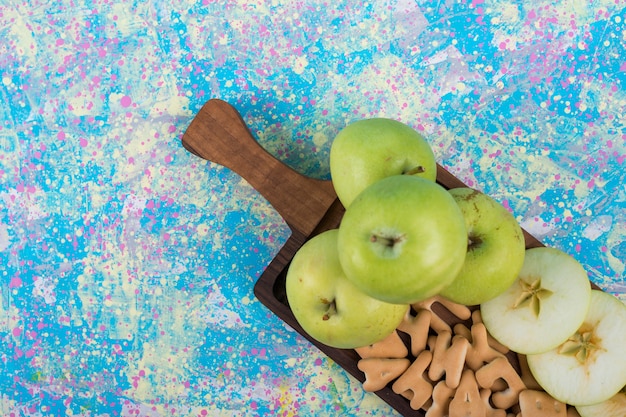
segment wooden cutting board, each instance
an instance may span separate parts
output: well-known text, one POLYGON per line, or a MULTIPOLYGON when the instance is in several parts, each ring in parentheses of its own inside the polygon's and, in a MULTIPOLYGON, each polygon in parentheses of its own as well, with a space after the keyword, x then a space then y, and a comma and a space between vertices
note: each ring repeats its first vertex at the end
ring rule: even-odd
MULTIPOLYGON (((331 182, 312 178, 302 175, 275 158, 261 147, 254 138, 237 110, 229 104, 219 99, 212 99, 205 104, 192 121, 182 138, 182 144, 190 152, 200 157, 231 169, 250 183, 278 211, 293 232, 277 255, 266 268, 254 287, 255 296, 273 312, 361 382, 365 379, 363 373, 356 367, 359 357, 354 350, 332 348, 318 342, 307 334, 296 321, 289 307, 285 293, 285 280, 287 268, 296 251, 311 237, 323 231, 338 227, 345 210, 337 198, 331 182)), ((411 409, 407 400, 396 394, 389 388, 385 388, 376 394, 405 416, 424 416, 423 412, 411 409)), ((463 183, 439 165, 436 181, 446 188, 466 187, 463 183)), ((544 245, 524 230, 527 248, 544 245)))

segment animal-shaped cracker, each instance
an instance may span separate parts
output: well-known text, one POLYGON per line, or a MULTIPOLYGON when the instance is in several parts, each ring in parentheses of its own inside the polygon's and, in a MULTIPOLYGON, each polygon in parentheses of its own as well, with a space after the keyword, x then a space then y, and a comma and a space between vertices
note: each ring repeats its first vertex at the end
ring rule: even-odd
POLYGON ((432 398, 432 403, 425 413, 425 417, 447 417, 448 415, 449 405, 457 389, 449 388, 445 382, 446 381, 440 381, 433 387, 432 398))
POLYGON ((394 331, 384 339, 371 345, 366 346, 354 349, 361 358, 368 358, 372 357, 381 358, 405 358, 408 354, 408 349, 396 331, 394 331))
MULTIPOLYGON (((467 366, 475 372, 479 369, 486 363, 488 363, 499 357, 504 357, 502 353, 492 347, 489 342, 489 335, 483 323, 474 323, 469 330, 470 334, 469 339, 471 343, 466 356, 466 360, 467 366)), ((455 325, 455 332, 462 334, 466 334, 466 331, 462 329, 462 324, 455 325)))
POLYGON ((392 390, 397 394, 403 395, 409 399, 411 408, 418 410, 430 399, 433 391, 433 386, 430 381, 426 378, 426 370, 432 360, 432 353, 424 349, 406 371, 392 384, 392 390))
POLYGON ((474 373, 471 369, 464 369, 459 386, 457 387, 455 395, 451 401, 449 407, 449 417, 466 417, 471 416, 482 417, 486 417, 487 410, 483 400, 480 395, 479 388, 474 373))
POLYGON ((429 332, 432 313, 430 310, 419 309, 414 317, 409 311, 397 329, 409 335, 410 337, 411 354, 415 357, 417 357, 419 353, 425 349, 429 332))
POLYGON ((357 364, 358 369, 364 373, 366 378, 363 384, 364 391, 374 392, 383 388, 389 383, 404 373, 409 367, 411 363, 407 358, 380 358, 372 357, 359 360, 357 364))
POLYGON ((483 401, 485 405, 486 411, 486 417, 506 417, 507 414, 506 411, 498 408, 493 408, 490 400, 492 393, 492 391, 488 389, 480 389, 480 396, 483 401))
POLYGON ((436 337, 432 350, 433 354, 433 358, 428 371, 428 377, 433 381, 438 381, 445 375, 445 383, 451 388, 455 388, 459 385, 464 367, 467 351, 470 345, 469 340, 461 336, 452 336, 451 332, 443 329, 436 337))
POLYGON ((507 409, 518 402, 520 392, 526 389, 525 385, 509 361, 504 356, 500 356, 476 371, 476 380, 481 387, 487 389, 491 389, 495 381, 499 379, 506 381, 508 388, 502 391, 494 392, 491 398, 494 405, 501 409, 507 409))
POLYGON ((468 320, 471 316, 471 310, 467 306, 452 302, 452 301, 438 295, 411 305, 416 311, 421 309, 431 311, 431 321, 430 326, 434 331, 438 333, 443 330, 452 331, 451 326, 433 310, 433 306, 437 304, 441 305, 456 317, 460 321, 468 320))
POLYGON ((530 390, 524 390, 519 395, 519 402, 521 413, 521 417, 567 417, 567 406, 561 402, 555 399, 545 392, 544 391, 530 390))

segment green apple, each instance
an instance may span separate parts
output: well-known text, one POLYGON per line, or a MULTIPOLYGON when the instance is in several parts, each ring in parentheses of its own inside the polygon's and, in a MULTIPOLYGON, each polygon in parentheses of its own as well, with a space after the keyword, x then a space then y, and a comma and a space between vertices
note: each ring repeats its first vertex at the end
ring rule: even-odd
POLYGON ((626 385, 621 391, 609 399, 605 401, 596 404, 585 406, 577 406, 576 409, 581 417, 622 417, 626 416, 626 385))
MULTIPOLYGON (((598 290, 592 290, 588 312, 581 326, 565 341, 555 348, 547 352, 526 356, 530 371, 542 388, 556 399, 574 406, 584 406, 598 404, 608 400, 619 392, 626 384, 626 305, 612 295, 598 290)), ((577 306, 571 306, 560 313, 564 316, 568 314, 577 306)))
POLYGON ((339 226, 338 242, 339 260, 347 276, 357 287, 370 296, 392 303, 411 304, 435 295, 454 280, 464 262, 467 246, 467 234, 464 217, 452 196, 436 182, 415 176, 395 175, 379 180, 362 191, 347 209, 339 226))
POLYGON ((591 286, 585 270, 581 264, 568 254, 556 248, 539 247, 526 250, 523 266, 516 280, 504 292, 492 299, 481 304, 480 309, 483 321, 488 331, 495 339, 515 352, 526 354, 534 354, 548 351, 560 345, 580 327, 586 315, 590 301, 591 286))
POLYGON ((469 188, 457 188, 449 190, 459 206, 465 218, 468 235, 468 247, 464 264, 459 274, 452 283, 441 291, 440 295, 460 304, 469 305, 476 305, 488 301, 506 290, 515 280, 523 265, 525 253, 525 239, 521 228, 513 215, 493 198, 477 190, 469 188))
POLYGON ((297 321, 310 336, 320 342, 335 348, 356 348, 372 344, 385 338, 394 331, 404 317, 408 309, 408 305, 392 304, 373 298, 360 291, 345 276, 338 259, 337 243, 338 229, 333 229, 315 236, 306 242, 296 253, 289 266, 286 278, 286 293, 289 305, 297 321))
POLYGON ((357 195, 368 186, 381 179, 393 175, 414 175, 435 181, 437 173, 437 168, 434 154, 430 145, 423 136, 411 127, 399 121, 386 118, 369 118, 350 123, 339 132, 333 141, 330 152, 330 172, 334 187, 339 199, 344 207, 348 207, 357 195))

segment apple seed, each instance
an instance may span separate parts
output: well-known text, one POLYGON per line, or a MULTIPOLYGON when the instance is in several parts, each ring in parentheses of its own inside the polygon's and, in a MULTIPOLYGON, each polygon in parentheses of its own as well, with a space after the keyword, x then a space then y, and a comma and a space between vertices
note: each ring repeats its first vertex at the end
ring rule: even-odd
POLYGON ((514 304, 512 308, 516 309, 522 307, 530 307, 537 318, 540 315, 541 301, 551 296, 553 292, 547 289, 541 287, 541 278, 539 278, 530 283, 529 283, 522 279, 519 280, 520 286, 522 287, 522 291, 519 297, 514 304))

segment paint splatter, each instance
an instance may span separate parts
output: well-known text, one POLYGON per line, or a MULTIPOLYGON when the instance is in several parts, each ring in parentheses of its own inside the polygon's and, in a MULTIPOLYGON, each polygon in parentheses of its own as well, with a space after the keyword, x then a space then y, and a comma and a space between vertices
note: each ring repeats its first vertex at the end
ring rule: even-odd
POLYGON ((208 98, 221 97, 237 107, 260 143, 283 162, 312 177, 329 178, 328 157, 333 136, 348 122, 364 117, 387 116, 409 123, 430 139, 439 161, 469 185, 482 189, 504 203, 525 228, 548 244, 564 249, 583 263, 593 281, 626 300, 626 220, 624 96, 624 5, 614 1, 560 5, 553 2, 415 2, 407 0, 374 2, 202 1, 179 6, 155 2, 126 1, 47 4, 41 1, 0 5, 0 190, 0 353, 0 415, 67 415, 208 416, 229 415, 393 415, 392 410, 265 309, 252 295, 253 283, 290 234, 287 226, 267 202, 233 172, 194 157, 182 148, 180 138, 195 113, 208 98))

